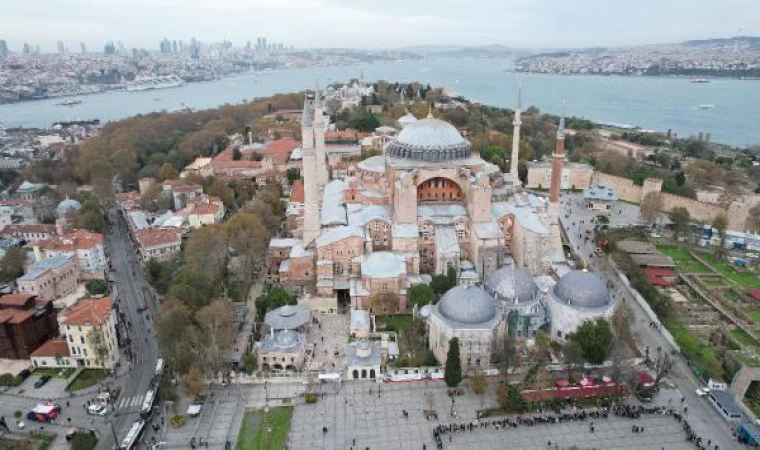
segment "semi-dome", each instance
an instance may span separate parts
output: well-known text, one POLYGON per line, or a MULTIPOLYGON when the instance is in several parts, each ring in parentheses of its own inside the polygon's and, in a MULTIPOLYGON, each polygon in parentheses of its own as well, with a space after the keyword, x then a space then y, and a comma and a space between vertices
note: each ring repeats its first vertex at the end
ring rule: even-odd
POLYGON ((64 213, 73 210, 81 210, 81 203, 75 199, 71 199, 67 198, 59 203, 56 210, 60 213, 64 213))
POLYGON ((438 312, 446 319, 455 322, 466 324, 478 324, 490 321, 496 316, 497 312, 493 301, 485 291, 479 287, 469 287, 462 285, 458 285, 446 292, 446 293, 438 304, 438 312))
POLYGON ((429 117, 406 125, 395 140, 388 143, 385 150, 386 156, 430 162, 454 160, 469 157, 472 152, 472 146, 459 132, 455 127, 447 122, 433 117, 429 117))
POLYGON ((485 287, 488 292, 495 294, 502 300, 512 303, 529 303, 535 300, 538 292, 538 288, 533 278, 528 271, 523 268, 515 268, 511 266, 507 266, 500 269, 489 275, 485 282, 485 287))
POLYGON ((554 287, 554 294, 559 301, 578 308, 596 308, 605 306, 609 304, 611 299, 607 288, 605 284, 599 276, 586 270, 577 270, 564 275, 557 283, 554 287))

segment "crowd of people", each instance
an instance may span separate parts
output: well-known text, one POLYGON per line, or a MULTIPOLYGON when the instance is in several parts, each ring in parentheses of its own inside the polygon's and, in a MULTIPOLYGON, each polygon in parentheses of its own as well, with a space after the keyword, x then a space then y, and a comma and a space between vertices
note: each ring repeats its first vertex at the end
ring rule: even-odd
MULTIPOLYGON (((693 443, 698 450, 720 450, 718 445, 713 445, 712 440, 698 437, 686 419, 685 414, 681 414, 677 408, 672 406, 641 406, 622 404, 608 405, 592 409, 563 412, 558 408, 548 414, 541 411, 537 415, 494 418, 496 419, 483 419, 480 413, 478 418, 471 422, 461 422, 435 426, 433 430, 433 436, 438 450, 442 450, 446 436, 448 436, 448 442, 452 442, 453 436, 471 432, 481 429, 506 430, 523 426, 534 426, 573 422, 589 421, 589 431, 594 433, 594 420, 601 419, 607 419, 611 414, 616 417, 638 419, 646 415, 669 415, 683 425, 683 429, 686 434, 686 441, 693 443)), ((632 425, 631 433, 644 433, 644 426, 632 425)), ((547 442, 548 448, 558 448, 558 443, 547 442)))

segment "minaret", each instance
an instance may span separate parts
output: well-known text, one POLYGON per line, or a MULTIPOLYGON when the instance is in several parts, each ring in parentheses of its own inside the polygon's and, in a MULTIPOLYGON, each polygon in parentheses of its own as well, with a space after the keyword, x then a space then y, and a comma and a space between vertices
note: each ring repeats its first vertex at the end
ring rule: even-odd
POLYGON ((515 184, 519 184, 518 167, 520 134, 521 118, 521 83, 518 88, 517 105, 514 116, 513 124, 514 128, 512 140, 512 150, 510 162, 510 176, 515 184))
POLYGON ((325 135, 325 127, 323 110, 321 100, 321 94, 318 89, 315 94, 314 106, 313 111, 314 115, 313 120, 313 131, 316 163, 317 181, 319 188, 320 198, 325 186, 329 181, 329 176, 326 164, 325 135))
POLYGON ((315 155, 313 118, 312 111, 314 98, 308 92, 305 97, 302 120, 302 156, 304 187, 304 209, 303 232, 303 239, 305 247, 311 244, 319 234, 319 190, 318 179, 315 155))
POLYGON ((556 136, 556 140, 555 149, 552 156, 551 186, 549 200, 549 211, 551 218, 553 224, 558 224, 558 219, 560 192, 562 177, 562 172, 565 156, 565 147, 564 143, 565 137, 565 128, 564 105, 563 110, 560 120, 556 136))

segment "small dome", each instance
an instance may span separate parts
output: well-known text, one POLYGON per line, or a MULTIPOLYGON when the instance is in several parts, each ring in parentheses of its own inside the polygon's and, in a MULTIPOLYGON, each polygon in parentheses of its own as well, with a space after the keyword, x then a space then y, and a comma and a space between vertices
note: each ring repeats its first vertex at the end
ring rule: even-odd
POLYGON ((279 308, 278 313, 279 316, 284 317, 290 317, 294 316, 297 312, 297 309, 295 308, 291 305, 284 305, 283 307, 279 308))
POLYGON ((67 198, 59 203, 56 210, 60 213, 64 213, 70 210, 81 210, 81 203, 76 200, 67 198))
POLYGON ((513 303, 516 299, 518 303, 527 303, 531 302, 535 299, 538 292, 538 288, 533 278, 528 271, 523 268, 513 268, 511 265, 500 269, 489 275, 485 282, 485 287, 488 292, 495 294, 502 300, 513 303))
POLYGON ((273 340, 273 344, 277 347, 283 349, 291 348, 299 344, 301 340, 300 334, 294 331, 290 330, 282 330, 275 333, 273 340))
POLYGON ((489 296, 482 288, 476 287, 469 287, 462 285, 458 285, 451 289, 446 293, 438 304, 438 310, 444 318, 452 321, 467 324, 477 324, 487 322, 493 319, 497 313, 493 300, 489 296))
POLYGON ((609 292, 605 284, 599 276, 586 270, 577 270, 569 273, 562 277, 554 287, 554 294, 558 300, 569 305, 580 308, 594 308, 606 306, 610 303, 610 297, 609 292))
POLYGON ((429 318, 431 313, 431 305, 428 304, 423 306, 419 309, 418 316, 420 319, 425 320, 429 318))
POLYGON ((463 138, 457 129, 449 123, 439 119, 429 117, 406 125, 395 140, 388 143, 385 150, 387 156, 399 158, 433 162, 455 160, 469 157, 472 152, 472 146, 467 140, 463 138))
POLYGON ((417 122, 418 120, 414 115, 408 112, 403 116, 401 117, 396 121, 403 127, 404 127, 409 124, 417 122))

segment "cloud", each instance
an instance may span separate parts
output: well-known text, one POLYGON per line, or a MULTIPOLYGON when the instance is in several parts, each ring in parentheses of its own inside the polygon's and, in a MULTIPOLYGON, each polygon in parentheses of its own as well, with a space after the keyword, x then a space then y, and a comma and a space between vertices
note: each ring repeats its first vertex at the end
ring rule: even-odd
POLYGON ((63 40, 71 46, 83 40, 92 48, 99 48, 107 40, 121 40, 129 47, 157 48, 159 41, 164 38, 189 40, 193 36, 206 43, 228 39, 240 44, 257 36, 265 36, 271 41, 306 47, 393 47, 424 44, 502 44, 527 48, 548 48, 663 43, 703 37, 722 37, 740 34, 760 35, 760 3, 756 0, 725 0, 695 4, 693 0, 639 0, 635 3, 612 2, 608 0, 585 0, 579 3, 559 0, 184 0, 36 0, 31 2, 7 2, 0 17, 0 38, 8 41, 12 49, 19 49, 24 41, 53 48, 56 41, 63 40))

